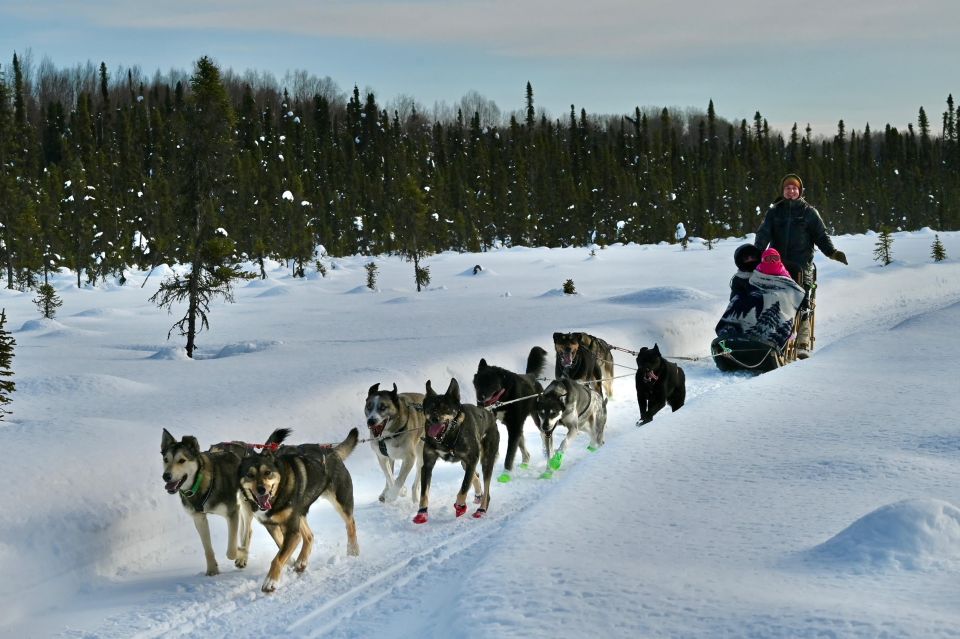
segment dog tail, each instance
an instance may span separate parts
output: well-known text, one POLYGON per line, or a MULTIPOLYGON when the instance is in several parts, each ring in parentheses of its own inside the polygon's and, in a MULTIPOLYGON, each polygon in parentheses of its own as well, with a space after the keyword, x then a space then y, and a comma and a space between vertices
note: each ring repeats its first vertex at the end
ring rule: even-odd
POLYGON ((526 374, 530 374, 536 377, 540 377, 547 360, 547 353, 543 348, 536 346, 532 348, 528 357, 526 369, 526 374))
POLYGON ((278 428, 273 431, 265 443, 269 446, 274 444, 278 445, 284 442, 289 435, 292 434, 292 429, 286 428, 278 428))
POLYGON ((343 461, 352 453, 356 446, 359 438, 358 428, 352 428, 347 436, 345 440, 335 446, 334 451, 343 461))

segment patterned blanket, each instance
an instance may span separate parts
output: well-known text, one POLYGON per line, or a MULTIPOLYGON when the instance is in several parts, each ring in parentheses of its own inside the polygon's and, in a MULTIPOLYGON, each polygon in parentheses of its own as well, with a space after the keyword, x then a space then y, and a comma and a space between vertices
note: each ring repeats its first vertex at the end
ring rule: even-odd
POLYGON ((805 290, 790 278, 763 274, 757 271, 752 272, 738 271, 731 280, 731 292, 729 304, 715 330, 718 337, 750 339, 771 346, 782 352, 793 332, 793 320, 805 296, 805 290))

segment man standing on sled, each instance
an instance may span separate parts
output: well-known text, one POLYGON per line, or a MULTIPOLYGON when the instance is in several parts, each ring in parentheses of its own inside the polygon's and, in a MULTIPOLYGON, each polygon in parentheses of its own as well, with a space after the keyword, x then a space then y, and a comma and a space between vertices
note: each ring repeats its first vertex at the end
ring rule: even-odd
POLYGON ((835 248, 818 211, 803 198, 803 183, 796 174, 789 174, 781 180, 782 197, 777 198, 768 210, 764 219, 756 233, 754 244, 761 252, 771 246, 779 252, 783 263, 795 281, 808 292, 797 328, 797 358, 802 359, 809 357, 812 346, 810 318, 815 294, 815 271, 813 265, 814 245, 830 258, 847 265, 846 254, 835 248))

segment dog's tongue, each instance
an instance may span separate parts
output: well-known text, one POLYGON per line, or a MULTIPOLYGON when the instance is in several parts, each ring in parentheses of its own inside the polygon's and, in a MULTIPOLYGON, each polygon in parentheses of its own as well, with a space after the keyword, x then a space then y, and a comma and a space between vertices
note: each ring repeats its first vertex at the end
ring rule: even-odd
POLYGON ((176 492, 184 481, 184 478, 177 480, 173 480, 165 484, 165 489, 170 495, 176 492))
POLYGON ((385 428, 386 420, 385 420, 377 424, 369 427, 373 436, 376 437, 380 437, 383 432, 384 428, 385 428))
POLYGON ((268 493, 263 495, 257 494, 255 498, 261 510, 266 511, 270 510, 272 507, 268 493))
POLYGON ((427 430, 428 435, 433 438, 436 439, 442 434, 445 428, 444 424, 442 422, 439 422, 428 425, 427 430))
POLYGON ((563 366, 569 366, 572 364, 573 360, 572 354, 568 353, 564 353, 560 355, 563 366))

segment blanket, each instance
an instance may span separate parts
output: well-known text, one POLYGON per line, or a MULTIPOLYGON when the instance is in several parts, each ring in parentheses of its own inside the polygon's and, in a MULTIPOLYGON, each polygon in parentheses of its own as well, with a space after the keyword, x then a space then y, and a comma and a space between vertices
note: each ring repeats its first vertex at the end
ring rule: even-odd
POLYGON ((776 348, 778 352, 782 352, 793 333, 794 318, 805 296, 805 290, 791 278, 764 274, 757 271, 750 272, 738 271, 731 280, 731 291, 729 303, 715 330, 718 337, 749 339, 776 348))

